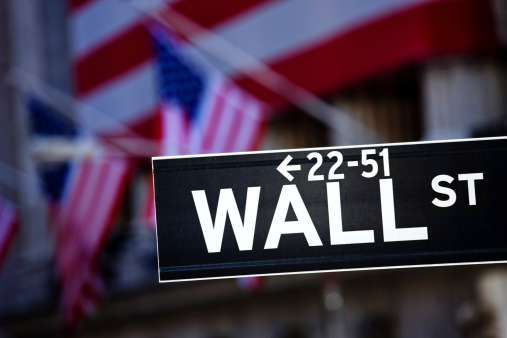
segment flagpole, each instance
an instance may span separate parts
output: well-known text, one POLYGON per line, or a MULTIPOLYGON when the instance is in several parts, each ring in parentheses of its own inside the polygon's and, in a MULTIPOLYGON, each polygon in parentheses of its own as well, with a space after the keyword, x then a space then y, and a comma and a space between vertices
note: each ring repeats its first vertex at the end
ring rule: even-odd
POLYGON ((315 118, 338 132, 347 140, 353 141, 358 133, 364 137, 365 141, 375 143, 381 143, 386 140, 375 131, 354 119, 338 108, 325 102, 312 93, 298 85, 272 69, 263 62, 240 49, 209 29, 202 26, 176 11, 170 10, 170 4, 166 7, 171 19, 166 21, 161 15, 159 10, 153 10, 153 6, 143 6, 139 0, 126 1, 126 2, 146 15, 168 28, 182 33, 186 36, 196 33, 212 37, 204 44, 190 40, 195 46, 221 60, 265 87, 271 90, 315 118), (236 64, 249 64, 256 72, 249 72, 234 66, 236 64), (332 123, 333 117, 337 118, 340 123, 332 123))

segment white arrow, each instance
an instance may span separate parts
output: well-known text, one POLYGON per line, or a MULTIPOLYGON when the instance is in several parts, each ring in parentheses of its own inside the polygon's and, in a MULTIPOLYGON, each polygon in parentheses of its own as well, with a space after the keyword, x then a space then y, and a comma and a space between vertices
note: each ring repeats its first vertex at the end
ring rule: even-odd
POLYGON ((292 181, 294 177, 290 174, 287 172, 292 171, 296 171, 301 170, 301 165, 289 165, 289 164, 292 159, 291 155, 287 155, 287 156, 280 164, 277 168, 278 171, 286 178, 290 181, 292 181))

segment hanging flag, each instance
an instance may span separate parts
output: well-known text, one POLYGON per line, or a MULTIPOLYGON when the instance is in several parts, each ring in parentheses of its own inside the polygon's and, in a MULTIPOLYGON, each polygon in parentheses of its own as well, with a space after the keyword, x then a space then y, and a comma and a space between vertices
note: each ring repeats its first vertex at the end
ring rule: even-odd
POLYGON ((0 270, 2 265, 6 258, 9 251, 12 246, 14 239, 19 227, 19 218, 18 213, 14 205, 10 202, 2 197, 0 197, 0 270))
MULTIPOLYGON (((218 67, 244 89, 267 103, 280 104, 282 99, 258 83, 265 75, 256 60, 295 84, 317 95, 331 94, 340 89, 416 62, 452 54, 474 53, 494 48, 499 44, 490 1, 478 0, 294 0, 290 1, 242 0, 182 0, 178 1, 70 0, 70 13, 71 54, 76 79, 75 88, 79 99, 139 130, 151 133, 148 121, 155 116, 159 102, 154 78, 156 73, 149 35, 144 27, 146 15, 130 3, 139 3, 148 10, 159 9, 170 25, 193 45, 216 49, 222 48, 216 42, 218 36, 251 58, 241 58, 227 50, 222 51, 230 58, 227 62, 208 58, 218 67)), ((112 121, 104 121, 85 115, 99 132, 110 132, 116 128, 112 121)))
POLYGON ((114 225, 115 218, 119 210, 128 181, 131 166, 128 160, 124 158, 103 158, 84 160, 77 164, 72 170, 67 189, 62 199, 57 220, 58 232, 55 253, 56 263, 61 282, 62 294, 62 309, 64 316, 64 323, 66 327, 74 327, 93 311, 100 301, 103 289, 99 270, 100 257, 105 243, 114 225))
POLYGON ((158 87, 161 99, 162 127, 162 154, 171 155, 235 152, 248 151, 256 148, 262 131, 262 124, 265 118, 263 104, 219 74, 199 67, 183 54, 177 40, 161 27, 155 27, 152 31, 156 57, 158 87))
MULTIPOLYGON (((122 201, 123 193, 127 186, 131 165, 128 159, 120 157, 109 157, 105 154, 97 158, 87 158, 57 163, 39 163, 38 169, 43 185, 43 191, 49 203, 51 228, 55 235, 55 250, 54 255, 61 291, 61 307, 65 327, 71 329, 76 327, 86 316, 90 314, 100 301, 103 289, 99 269, 100 258, 104 244, 110 234, 122 201)), ((31 99, 28 104, 33 135, 39 138, 63 138, 75 140, 79 138, 78 131, 72 122, 47 105, 36 99, 31 99)))
MULTIPOLYGON (((236 86, 218 73, 199 67, 187 56, 181 50, 181 43, 165 29, 157 25, 153 25, 151 30, 156 58, 158 86, 161 100, 160 108, 161 120, 161 149, 159 155, 164 156, 210 153, 239 152, 255 150, 261 137, 265 120, 265 106, 256 99, 236 86)), ((155 216, 152 182, 148 182, 147 224, 154 228, 155 216)))

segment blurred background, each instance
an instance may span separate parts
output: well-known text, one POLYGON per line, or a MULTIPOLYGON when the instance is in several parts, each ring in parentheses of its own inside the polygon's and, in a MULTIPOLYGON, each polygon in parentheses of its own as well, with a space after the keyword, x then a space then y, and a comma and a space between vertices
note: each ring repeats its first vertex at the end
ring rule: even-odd
POLYGON ((507 0, 235 0, 180 0, 0 0, 0 337, 64 336, 99 337, 507 337, 507 268, 502 264, 294 275, 158 284, 156 243, 150 156, 155 156, 465 138, 507 135, 507 0))

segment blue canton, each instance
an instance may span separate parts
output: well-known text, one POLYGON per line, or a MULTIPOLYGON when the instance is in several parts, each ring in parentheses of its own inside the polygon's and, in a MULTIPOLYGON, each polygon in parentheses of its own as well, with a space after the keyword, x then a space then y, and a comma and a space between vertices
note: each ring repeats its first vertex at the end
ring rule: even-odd
POLYGON ((196 69, 181 57, 173 44, 168 37, 160 32, 154 32, 152 37, 157 64, 159 88, 161 98, 166 101, 175 103, 184 109, 191 119, 195 118, 197 114, 204 89, 204 85, 202 77, 196 69))

